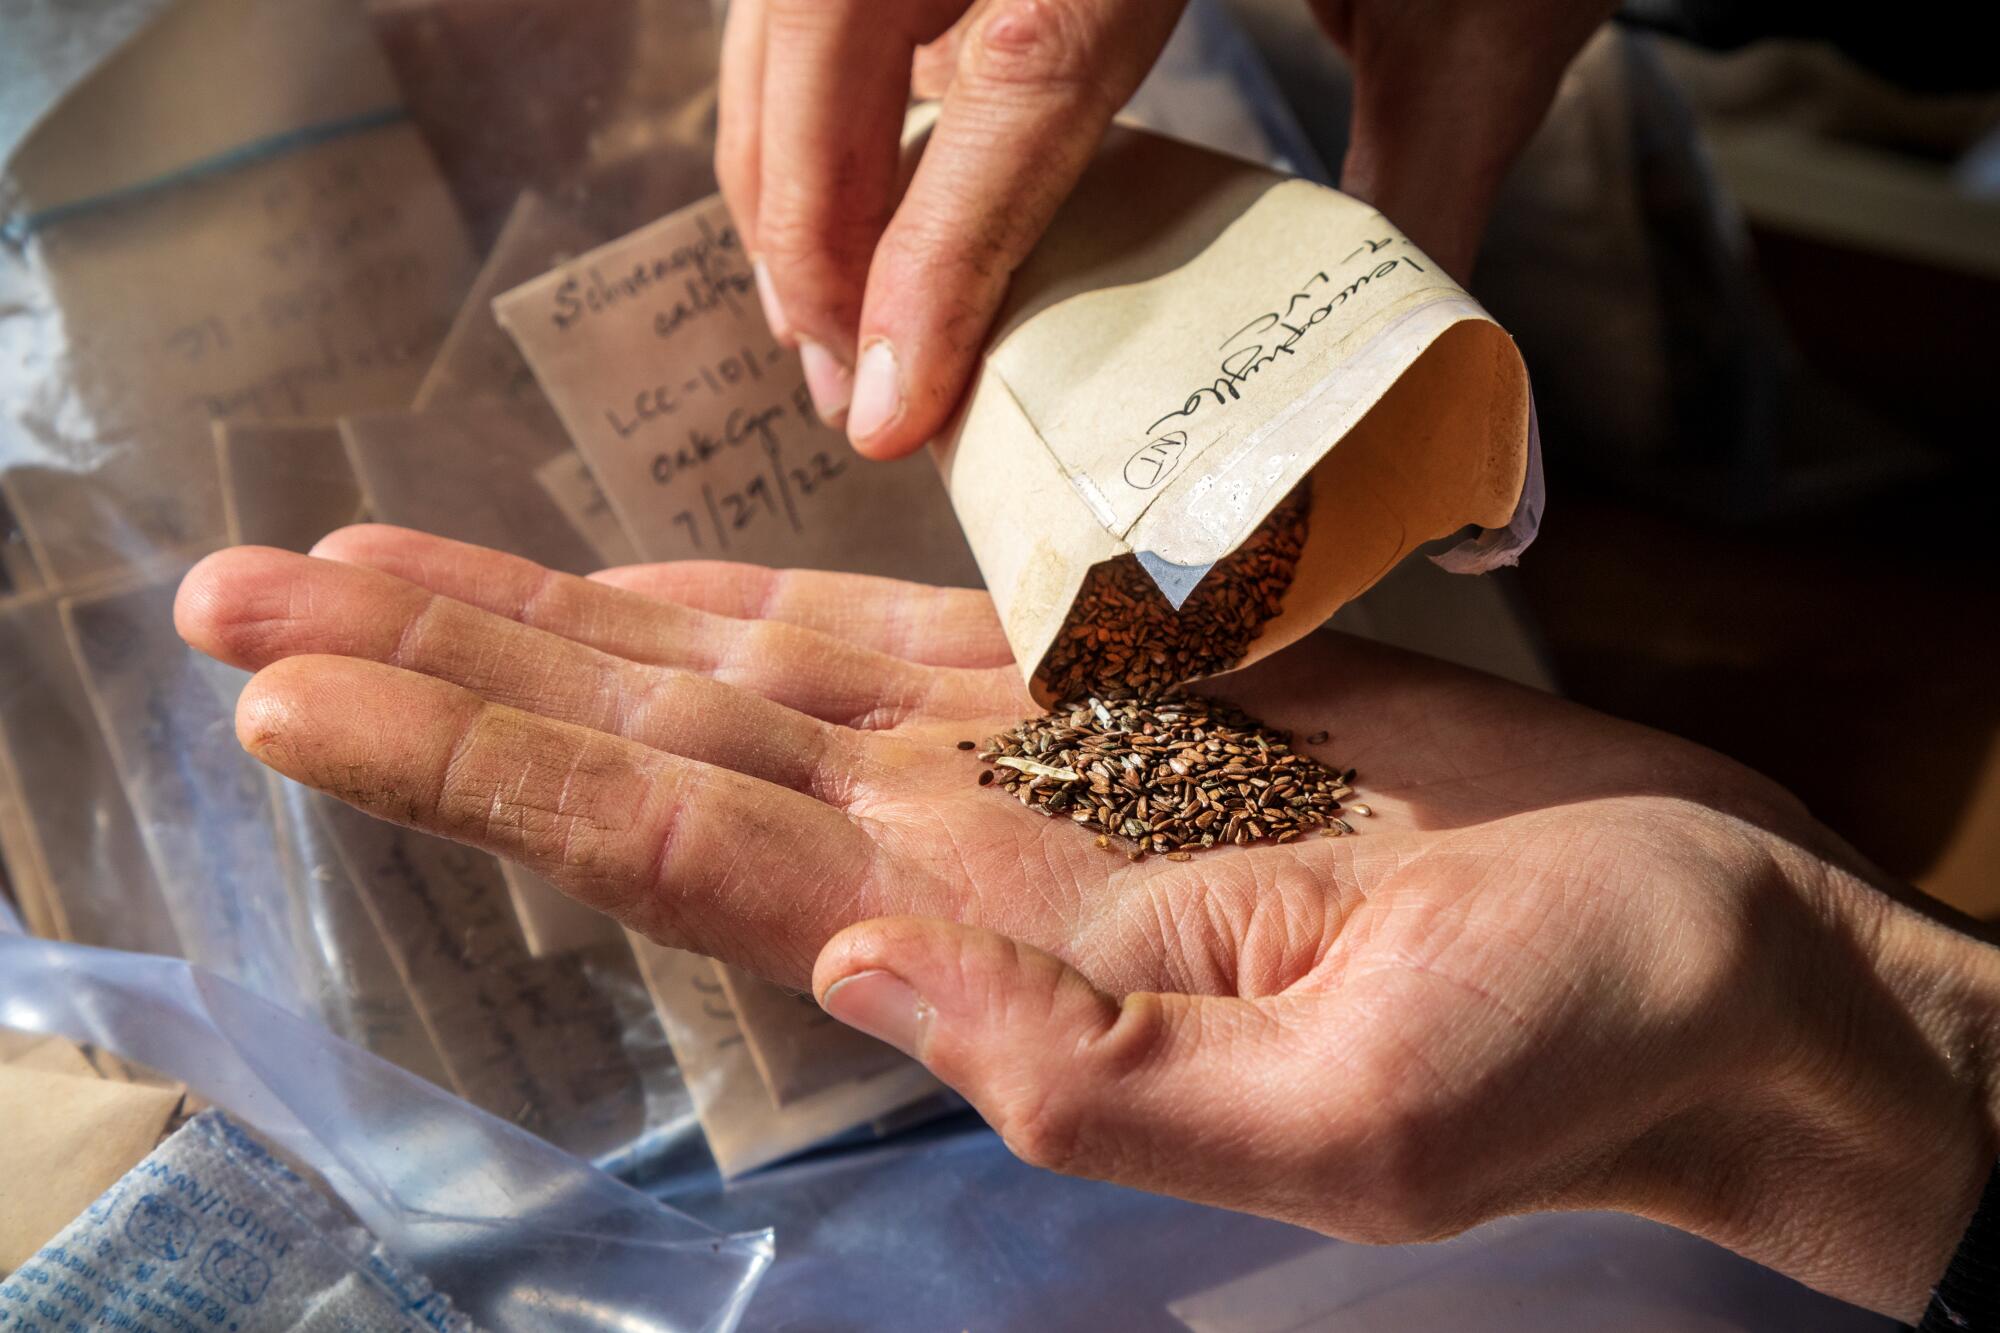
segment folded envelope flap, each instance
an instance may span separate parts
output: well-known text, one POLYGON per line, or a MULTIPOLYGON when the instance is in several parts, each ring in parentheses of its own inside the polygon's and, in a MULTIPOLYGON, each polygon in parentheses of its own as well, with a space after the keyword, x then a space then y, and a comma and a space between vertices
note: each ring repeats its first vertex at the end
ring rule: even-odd
POLYGON ((1024 672, 1032 671, 1058 632, 1090 567, 1124 553, 1124 545, 1098 524, 1029 422, 1003 380, 986 374, 976 381, 952 431, 938 441, 933 450, 956 514, 1024 672))
MULTIPOLYGON (((1493 528, 1506 524, 1521 494, 1527 466, 1529 392, 1521 360, 1512 340, 1491 321, 1438 302, 1418 310, 1401 335, 1417 340, 1421 350, 1384 392, 1337 434, 1338 447, 1307 454, 1311 507, 1305 547, 1279 614, 1266 624, 1237 667, 1265 658, 1321 626, 1336 610, 1365 592, 1420 547, 1472 524, 1493 528)), ((1291 489, 1282 470, 1269 501, 1251 511, 1260 516, 1291 489)), ((1156 507, 1141 528, 1168 512, 1156 507)))

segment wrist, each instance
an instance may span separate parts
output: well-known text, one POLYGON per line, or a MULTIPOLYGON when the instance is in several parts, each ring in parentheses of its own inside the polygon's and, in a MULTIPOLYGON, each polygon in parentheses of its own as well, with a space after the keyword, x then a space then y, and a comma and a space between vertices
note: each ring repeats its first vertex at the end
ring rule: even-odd
MULTIPOLYGON (((1936 1139, 1902 1145, 1908 1157, 1924 1164, 1933 1190, 1930 1207, 1917 1212, 1916 1253, 1911 1270, 1899 1276, 1893 1303, 1873 1306, 1914 1324, 1922 1314, 1930 1293, 1953 1256, 1984 1189, 2000 1161, 2000 947, 1944 923, 1919 909, 1873 893, 1869 910, 1877 926, 1871 956, 1873 972, 1922 1043, 1915 1049, 1925 1065, 1924 1078, 1937 1091, 1932 1120, 1936 1139)), ((1886 1041, 1856 1041, 1849 1047, 1856 1068, 1887 1067, 1893 1056, 1886 1041)))
POLYGON ((1770 969, 1770 1009, 1733 1067, 1717 1071, 1717 1092, 1662 1125, 1640 1151, 1656 1169, 1640 1211, 1706 1236, 1822 1291, 1906 1321, 1916 1320, 1955 1249, 2000 1151, 2000 950, 1934 920, 1817 859, 1790 877, 1788 899, 1813 922, 1802 947, 1783 946, 1747 964, 1770 969))

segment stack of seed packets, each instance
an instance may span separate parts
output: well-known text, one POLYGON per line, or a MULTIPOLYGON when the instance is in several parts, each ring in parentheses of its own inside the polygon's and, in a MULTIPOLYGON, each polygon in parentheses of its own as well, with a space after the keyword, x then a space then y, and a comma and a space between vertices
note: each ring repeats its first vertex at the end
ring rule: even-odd
POLYGON ((215 460, 212 425, 303 421, 409 401, 472 273, 472 256, 455 206, 422 139, 397 109, 397 91, 365 22, 346 0, 299 0, 277 21, 234 0, 187 0, 168 9, 67 92, 0 169, 0 280, 11 355, 0 369, 0 558, 9 591, 0 595, 0 788, 14 793, 0 844, 37 932, 80 943, 191 957, 301 1006, 324 989, 286 906, 262 896, 283 856, 255 770, 227 752, 226 706, 165 625, 175 581, 191 560, 224 541, 228 522, 215 460))
MULTIPOLYGON (((579 524, 603 533, 602 554, 659 561, 695 557, 924 579, 975 587, 979 576, 932 464, 921 456, 886 465, 864 461, 814 414, 796 354, 775 343, 756 305, 748 261, 723 204, 712 197, 568 260, 498 296, 492 308, 597 484, 585 488, 575 470, 544 472, 550 491, 579 524)), ((746 1171, 940 1096, 940 1084, 898 1054, 831 1021, 811 1000, 710 960, 635 938, 638 955, 714 1154, 726 1175, 746 1171)))

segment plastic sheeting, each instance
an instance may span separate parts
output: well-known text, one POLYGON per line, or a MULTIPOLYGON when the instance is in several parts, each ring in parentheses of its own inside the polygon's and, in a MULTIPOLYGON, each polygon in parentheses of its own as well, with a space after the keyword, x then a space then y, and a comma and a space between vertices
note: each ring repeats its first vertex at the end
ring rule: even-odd
POLYGON ((632 1330, 636 1333, 729 1330, 773 1252, 767 1229, 727 1236, 649 1199, 520 1129, 508 1125, 236 985, 180 961, 0 935, 0 1025, 59 1035, 98 1046, 177 1079, 319 1173, 366 1229, 482 1326, 496 1331, 632 1330))

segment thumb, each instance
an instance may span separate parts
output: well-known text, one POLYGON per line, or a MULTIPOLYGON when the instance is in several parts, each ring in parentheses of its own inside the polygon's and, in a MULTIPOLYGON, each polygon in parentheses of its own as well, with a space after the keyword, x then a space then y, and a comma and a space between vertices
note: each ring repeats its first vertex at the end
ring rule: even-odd
POLYGON ((1314 1065, 1293 1027, 1295 999, 1260 1001, 1144 993, 1113 1000, 1078 972, 1048 953, 986 930, 933 919, 902 917, 862 922, 836 935, 821 952, 814 973, 814 992, 830 1015, 913 1056, 970 1101, 1019 1158, 1046 1168, 1269 1214, 1290 1212, 1282 1195, 1313 1135, 1303 1121, 1314 1099, 1304 1086, 1314 1065))

